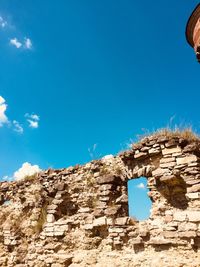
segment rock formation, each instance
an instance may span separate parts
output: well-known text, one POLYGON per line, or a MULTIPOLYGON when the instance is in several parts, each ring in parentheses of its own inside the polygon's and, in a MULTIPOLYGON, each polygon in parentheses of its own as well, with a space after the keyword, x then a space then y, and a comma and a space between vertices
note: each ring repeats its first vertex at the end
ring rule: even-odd
POLYGON ((1 182, 0 190, 0 267, 56 267, 97 266, 101 267, 112 266, 180 266, 200 266, 200 140, 191 136, 169 133, 167 134, 157 134, 144 138, 138 143, 133 145, 131 149, 113 157, 112 156, 93 161, 82 166, 78 166, 57 170, 49 169, 33 177, 28 177, 24 180, 11 182, 1 182), (127 180, 136 179, 143 176, 147 178, 149 196, 152 201, 151 215, 147 221, 138 221, 128 216, 127 180))

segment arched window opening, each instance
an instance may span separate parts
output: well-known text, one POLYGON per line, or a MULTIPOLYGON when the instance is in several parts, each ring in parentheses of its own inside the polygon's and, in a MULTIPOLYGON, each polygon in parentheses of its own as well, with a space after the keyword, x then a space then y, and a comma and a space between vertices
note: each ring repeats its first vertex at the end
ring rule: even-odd
POLYGON ((145 220, 149 218, 150 214, 150 210, 152 206, 152 203, 148 195, 149 188, 148 190, 147 185, 147 180, 145 177, 141 177, 137 179, 128 180, 128 200, 129 212, 129 216, 134 218, 138 220, 145 220))

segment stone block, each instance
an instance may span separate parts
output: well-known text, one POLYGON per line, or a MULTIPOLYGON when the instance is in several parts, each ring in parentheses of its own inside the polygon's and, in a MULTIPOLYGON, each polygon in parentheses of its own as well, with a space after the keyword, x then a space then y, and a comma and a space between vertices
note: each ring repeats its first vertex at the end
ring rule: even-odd
POLYGON ((56 189, 60 191, 64 190, 65 184, 62 182, 61 182, 55 185, 55 187, 56 189))
POLYGON ((149 151, 149 155, 155 155, 160 153, 161 151, 161 149, 159 148, 153 148, 149 149, 148 153, 149 151))
POLYGON ((45 232, 45 236, 52 237, 54 236, 54 233, 52 232, 45 232))
POLYGON ((115 225, 126 225, 128 222, 128 217, 118 217, 120 218, 116 218, 115 221, 115 225))
POLYGON ((198 179, 196 179, 189 177, 190 178, 184 177, 184 181, 185 181, 187 185, 194 185, 200 183, 200 180, 198 179))
POLYGON ((171 239, 176 238, 177 238, 177 232, 173 231, 164 231, 161 233, 164 238, 173 238, 171 239))
POLYGON ((99 192, 99 196, 108 196, 112 193, 111 192, 110 190, 104 190, 106 191, 101 191, 99 192))
POLYGON ((99 226, 102 226, 107 224, 106 217, 102 217, 95 219, 93 222, 93 226, 97 226, 95 227, 99 226))
POLYGON ((111 226, 114 225, 114 219, 112 218, 107 218, 107 225, 111 226))
POLYGON ((97 178, 97 183, 100 184, 115 184, 115 183, 120 181, 120 178, 113 175, 107 175, 97 178))
POLYGON ((167 155, 175 153, 180 153, 181 152, 181 148, 179 146, 175 146, 177 147, 167 148, 163 149, 162 152, 163 155, 167 155))
POLYGON ((51 264, 51 267, 62 267, 63 265, 59 263, 55 263, 51 264))
POLYGON ((54 227, 54 231, 57 232, 64 232, 69 230, 69 226, 67 225, 62 225, 60 226, 58 225, 54 227))
POLYGON ((73 221, 72 219, 66 219, 62 218, 60 219, 53 224, 56 225, 60 225, 58 226, 62 225, 66 225, 74 222, 73 221))
POLYGON ((157 168, 156 170, 152 171, 152 176, 158 177, 163 175, 164 174, 168 173, 170 171, 167 169, 157 168))
POLYGON ((112 227, 110 228, 109 229, 109 233, 123 233, 124 231, 124 229, 119 227, 112 227))
POLYGON ((117 214, 117 213, 119 209, 120 205, 117 206, 111 207, 110 207, 105 210, 105 214, 108 216, 112 216, 116 214, 117 214))
POLYGON ((128 203, 128 196, 125 194, 123 194, 123 195, 116 199, 116 203, 128 203))
POLYGON ((184 222, 182 224, 181 222, 178 226, 178 230, 181 232, 190 231, 196 231, 197 229, 197 225, 196 223, 184 222))
POLYGON ((47 210, 56 210, 57 209, 57 205, 51 204, 53 205, 48 205, 47 208, 47 210))
POLYGON ((88 207, 83 207, 79 208, 78 212, 81 213, 89 213, 90 212, 90 208, 88 207))
POLYGON ((58 252, 57 255, 59 262, 62 263, 62 267, 64 265, 66 267, 70 266, 70 265, 72 262, 73 256, 67 254, 67 252, 63 250, 62 252, 58 252))
POLYGON ((54 227, 45 227, 45 232, 53 232, 54 231, 54 227))
POLYGON ((200 222, 200 211, 187 211, 187 215, 189 222, 200 222))
POLYGON ((115 233, 109 233, 109 237, 112 238, 118 237, 119 234, 114 232, 115 233))
POLYGON ((196 162, 198 160, 197 156, 193 155, 189 156, 183 157, 182 158, 178 158, 176 159, 177 163, 177 165, 188 164, 192 162, 196 162))
POLYGON ((148 244, 153 245, 165 245, 173 243, 171 241, 171 240, 163 238, 164 237, 154 237, 156 238, 151 238, 149 242, 148 243, 148 244))
POLYGON ((169 215, 165 215, 165 218, 164 216, 165 223, 168 223, 172 221, 173 220, 173 216, 169 215))
POLYGON ((178 212, 174 212, 173 217, 175 221, 177 221, 181 222, 186 221, 187 215, 185 211, 176 211, 178 212))
POLYGON ((103 184, 99 186, 99 190, 102 191, 111 190, 112 188, 112 184, 103 184))
POLYGON ((53 214, 47 214, 47 222, 49 223, 53 223, 55 220, 55 218, 53 214))
POLYGON ((186 196, 188 199, 192 199, 192 200, 196 199, 200 199, 200 193, 198 192, 194 192, 196 193, 187 193, 186 196))
POLYGON ((104 215, 104 209, 102 208, 96 208, 93 212, 92 214, 96 217, 98 217, 104 215))
POLYGON ((197 236, 196 232, 194 231, 186 231, 182 232, 179 232, 178 235, 180 238, 193 238, 197 236))
POLYGON ((149 149, 150 148, 146 146, 144 147, 143 147, 139 150, 142 152, 147 152, 149 149))
POLYGON ((199 193, 200 189, 200 184, 195 184, 197 185, 194 185, 190 187, 187 188, 187 193, 199 193))
POLYGON ((64 235, 64 231, 55 231, 54 234, 54 236, 63 236, 64 235))
POLYGON ((85 224, 83 227, 83 229, 87 230, 91 230, 95 227, 94 226, 93 224, 85 224))
POLYGON ((142 244, 143 242, 142 238, 140 237, 135 238, 131 239, 131 244, 136 245, 142 244))
POLYGON ((110 198, 109 196, 100 196, 99 199, 100 201, 107 202, 111 199, 110 198))
POLYGON ((147 157, 148 154, 145 152, 140 152, 134 155, 135 160, 136 159, 141 159, 147 157))
POLYGON ((176 161, 175 157, 168 157, 166 158, 162 158, 160 161, 161 165, 162 164, 173 162, 177 162, 176 161))
POLYGON ((164 163, 160 164, 160 167, 163 168, 170 168, 176 166, 176 162, 167 162, 169 163, 164 163))

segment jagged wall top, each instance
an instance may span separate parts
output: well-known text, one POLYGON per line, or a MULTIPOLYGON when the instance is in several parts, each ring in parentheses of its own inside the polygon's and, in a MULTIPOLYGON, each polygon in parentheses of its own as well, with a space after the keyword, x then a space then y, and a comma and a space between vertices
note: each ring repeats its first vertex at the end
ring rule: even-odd
POLYGON ((0 196, 1 200, 0 213, 0 252, 0 266, 7 266, 8 261, 10 266, 16 266, 17 262, 30 266, 51 266, 46 263, 51 259, 52 264, 60 264, 59 266, 66 266, 75 260, 77 250, 81 249, 88 250, 94 249, 101 250, 115 250, 129 248, 135 253, 155 249, 173 250, 175 248, 181 251, 193 253, 199 250, 200 246, 200 143, 199 139, 186 132, 182 134, 156 134, 143 139, 129 150, 121 153, 114 157, 107 157, 99 160, 95 160, 82 166, 78 165, 74 167, 58 170, 49 169, 32 178, 16 182, 3 182, 0 186, 0 196), (149 196, 152 201, 151 215, 147 221, 138 221, 128 216, 128 206, 127 183, 128 179, 136 179, 142 176, 146 176, 149 190, 149 196), (52 249, 48 251, 48 248, 51 243, 52 249))

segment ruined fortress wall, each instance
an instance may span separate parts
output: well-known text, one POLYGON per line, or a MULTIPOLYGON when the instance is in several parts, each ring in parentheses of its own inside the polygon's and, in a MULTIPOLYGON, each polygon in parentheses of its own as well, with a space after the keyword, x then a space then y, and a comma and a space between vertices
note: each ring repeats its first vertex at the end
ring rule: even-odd
MULTIPOLYGON (((102 257, 99 264, 97 258, 101 255, 108 256, 111 252, 118 256, 116 266, 152 266, 148 262, 152 256, 162 252, 169 253, 169 257, 174 254, 183 255, 189 255, 185 261, 192 261, 187 266, 200 266, 198 255, 200 243, 200 140, 192 140, 178 136, 170 137, 155 135, 144 139, 129 150, 114 157, 106 157, 100 160, 96 160, 81 166, 77 166, 59 170, 48 170, 41 173, 36 177, 32 177, 18 182, 1 182, 0 190, 0 266, 20 267, 27 266, 31 267, 96 266, 112 266, 105 263, 102 257), (149 190, 149 196, 152 202, 151 216, 145 221, 138 221, 128 216, 127 180, 136 178, 146 176, 149 190), (120 258, 126 250, 131 256, 120 263, 120 258), (82 251, 82 259, 77 251, 82 251), (94 255, 87 255, 95 250, 94 255), (85 263, 86 255, 89 262, 85 263), (139 255, 144 255, 139 259, 139 255), (143 263, 138 263, 141 259, 143 263)), ((158 266, 182 266, 180 265, 168 265, 160 262, 158 266)))

